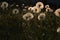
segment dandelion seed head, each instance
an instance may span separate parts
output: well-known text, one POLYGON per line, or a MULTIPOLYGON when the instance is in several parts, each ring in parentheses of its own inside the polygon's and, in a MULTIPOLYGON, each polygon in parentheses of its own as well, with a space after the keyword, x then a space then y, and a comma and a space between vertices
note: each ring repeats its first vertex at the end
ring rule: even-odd
POLYGON ((13 14, 18 14, 19 12, 19 10, 17 9, 13 9, 12 13, 13 11, 13 14))
POLYGON ((54 11, 50 8, 46 8, 46 12, 52 12, 54 11))
POLYGON ((40 13, 41 11, 42 10, 36 7, 35 5, 32 9, 33 13, 40 13))
POLYGON ((60 17, 60 8, 58 9, 53 13, 57 16, 60 17))
POLYGON ((30 7, 27 9, 31 11, 33 7, 30 7))
POLYGON ((58 27, 57 30, 58 33, 60 33, 60 27, 58 27))
POLYGON ((29 20, 34 18, 34 15, 31 13, 27 13, 23 15, 23 19, 29 21, 29 20))
POLYGON ((45 5, 45 8, 50 8, 49 5, 45 5))
POLYGON ((44 13, 42 13, 38 15, 38 20, 44 20, 46 16, 46 14, 44 13))
POLYGON ((2 8, 4 9, 8 7, 8 3, 6 2, 2 2, 1 7, 2 8))
POLYGON ((44 4, 41 2, 37 2, 36 4, 36 8, 37 7, 41 9, 45 8, 44 7, 44 4))

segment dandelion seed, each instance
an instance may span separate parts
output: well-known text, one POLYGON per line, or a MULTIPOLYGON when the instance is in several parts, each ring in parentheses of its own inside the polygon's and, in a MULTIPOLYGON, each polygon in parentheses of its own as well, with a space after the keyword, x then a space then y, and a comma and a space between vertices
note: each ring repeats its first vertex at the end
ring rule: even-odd
POLYGON ((46 12, 52 12, 54 11, 50 8, 46 8, 46 12))
POLYGON ((27 9, 31 11, 33 7, 30 7, 27 9))
POLYGON ((58 9, 53 13, 57 16, 60 17, 60 8, 58 9))
POLYGON ((57 27, 57 32, 60 33, 60 26, 58 29, 57 27))
POLYGON ((33 13, 37 13, 41 12, 41 9, 40 9, 35 6, 32 8, 33 13))
POLYGON ((13 14, 18 14, 19 12, 19 10, 17 9, 13 9, 12 13, 13 11, 13 14))
POLYGON ((38 20, 44 20, 46 16, 46 14, 44 13, 42 13, 38 15, 38 20))
POLYGON ((23 19, 28 21, 34 18, 34 15, 31 13, 27 13, 23 15, 23 19))
POLYGON ((2 2, 1 8, 4 9, 8 7, 8 3, 6 2, 2 2))
POLYGON ((48 6, 50 5, 46 5, 45 4, 46 12, 53 12, 53 10, 48 6))
POLYGON ((44 4, 41 2, 37 2, 36 5, 38 8, 43 9, 44 8, 44 4))
POLYGON ((49 5, 45 5, 45 8, 50 8, 49 5))

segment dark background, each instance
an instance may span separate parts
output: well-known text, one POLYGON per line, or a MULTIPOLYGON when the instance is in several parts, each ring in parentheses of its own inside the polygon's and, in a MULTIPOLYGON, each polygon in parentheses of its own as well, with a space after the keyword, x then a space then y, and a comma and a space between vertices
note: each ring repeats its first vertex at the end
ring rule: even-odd
POLYGON ((10 3, 11 3, 15 2, 20 4, 25 3, 25 4, 30 3, 32 4, 38 2, 38 1, 42 1, 44 3, 51 3, 56 5, 60 5, 60 0, 0 0, 0 2, 5 1, 9 2, 10 3))
POLYGON ((60 8, 60 0, 0 0, 0 2, 6 1, 11 4, 15 3, 20 5, 21 6, 24 2, 25 5, 29 5, 30 7, 30 5, 34 6, 36 3, 40 1, 44 3, 44 5, 49 4, 51 8, 55 10, 55 9, 60 8))

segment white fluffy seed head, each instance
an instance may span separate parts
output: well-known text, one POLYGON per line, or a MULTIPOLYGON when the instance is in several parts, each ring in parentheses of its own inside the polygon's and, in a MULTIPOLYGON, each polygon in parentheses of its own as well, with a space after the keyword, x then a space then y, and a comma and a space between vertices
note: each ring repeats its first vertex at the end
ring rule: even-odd
POLYGON ((32 9, 33 13, 40 13, 41 11, 42 10, 37 7, 35 5, 32 9))
POLYGON ((49 5, 45 5, 45 8, 50 8, 49 5))
POLYGON ((27 9, 31 11, 33 7, 30 7, 27 9))
POLYGON ((37 7, 41 9, 45 8, 44 7, 44 4, 41 2, 37 2, 36 4, 36 8, 37 7))
POLYGON ((34 18, 34 15, 31 13, 27 13, 23 15, 23 19, 27 21, 28 21, 34 18))
POLYGON ((19 12, 19 10, 18 9, 14 9, 12 10, 13 14, 18 14, 19 12))
POLYGON ((57 30, 58 33, 60 33, 60 27, 58 27, 57 30))
POLYGON ((60 17, 60 8, 58 9, 53 13, 57 16, 60 17))
POLYGON ((42 13, 38 15, 38 20, 44 20, 46 16, 46 14, 44 13, 42 13))
POLYGON ((6 2, 2 2, 1 8, 2 8, 4 9, 8 7, 8 3, 6 2))
POLYGON ((52 12, 54 11, 50 8, 46 8, 46 12, 52 12))

